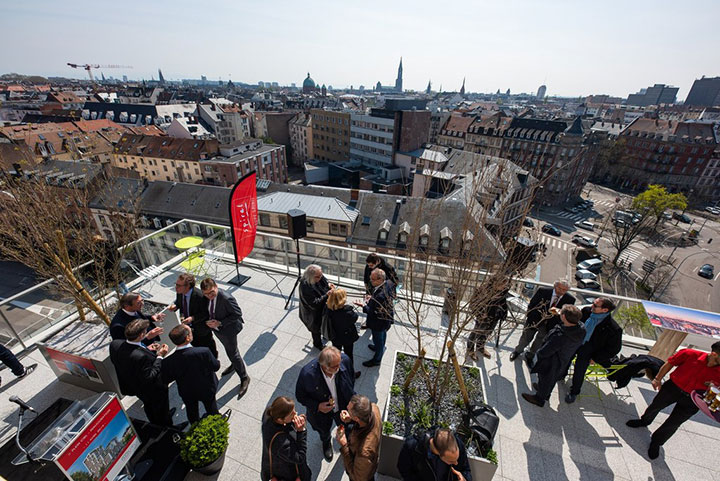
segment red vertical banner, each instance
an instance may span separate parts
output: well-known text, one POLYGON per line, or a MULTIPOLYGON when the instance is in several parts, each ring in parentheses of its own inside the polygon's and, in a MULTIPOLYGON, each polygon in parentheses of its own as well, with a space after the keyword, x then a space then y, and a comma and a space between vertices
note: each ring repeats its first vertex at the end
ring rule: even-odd
POLYGON ((256 182, 256 172, 253 171, 241 178, 232 189, 229 206, 230 212, 231 229, 236 263, 240 263, 253 249, 255 241, 258 216, 256 182))

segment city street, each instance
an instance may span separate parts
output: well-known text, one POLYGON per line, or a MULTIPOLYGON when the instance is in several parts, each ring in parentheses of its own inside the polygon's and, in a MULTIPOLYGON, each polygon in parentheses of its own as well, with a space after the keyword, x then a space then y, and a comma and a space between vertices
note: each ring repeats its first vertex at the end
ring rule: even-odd
MULTIPOLYGON (((646 274, 642 269, 643 261, 652 260, 659 256, 663 259, 671 258, 672 265, 667 267, 673 280, 666 289, 658 292, 661 296, 660 301, 708 311, 720 311, 720 295, 715 287, 720 277, 720 245, 711 239, 720 240, 720 219, 710 214, 687 210, 692 223, 675 225, 676 221, 665 221, 658 226, 660 241, 651 243, 641 235, 622 254, 619 261, 627 272, 630 265, 633 279, 640 279, 646 274), (672 242, 691 229, 700 230, 697 244, 676 247, 672 242), (700 278, 697 271, 705 264, 711 264, 716 268, 713 279, 700 278)), ((607 230, 612 221, 611 216, 618 197, 620 206, 629 206, 632 198, 625 194, 619 193, 605 187, 588 184, 582 198, 593 200, 593 207, 574 213, 566 211, 564 207, 535 209, 529 217, 534 220, 535 226, 524 230, 547 247, 546 257, 540 259, 540 281, 551 282, 560 278, 567 278, 576 287, 574 256, 578 248, 571 240, 576 233, 598 241, 598 249, 605 258, 611 260, 615 254, 607 230), (541 227, 548 222, 562 231, 560 238, 540 231, 541 227), (593 231, 579 228, 573 224, 578 221, 588 221, 594 224, 593 231)), ((611 275, 612 271, 607 260, 601 276, 611 275)), ((636 292, 620 290, 617 294, 636 296, 636 292)))

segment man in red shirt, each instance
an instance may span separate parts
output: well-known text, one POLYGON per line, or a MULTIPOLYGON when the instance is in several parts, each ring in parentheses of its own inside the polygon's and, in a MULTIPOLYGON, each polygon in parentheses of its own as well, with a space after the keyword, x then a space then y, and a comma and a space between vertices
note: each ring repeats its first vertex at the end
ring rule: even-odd
POLYGON ((652 435, 648 453, 650 460, 658 457, 660 447, 674 434, 681 424, 690 418, 699 410, 690 397, 690 393, 695 390, 705 390, 710 381, 720 385, 720 340, 711 346, 711 353, 706 353, 692 349, 683 349, 669 358, 652 381, 653 388, 659 391, 640 419, 633 419, 626 422, 627 426, 632 427, 648 426, 662 409, 675 403, 675 405, 669 417, 652 435), (675 366, 668 381, 662 384, 662 378, 675 366))

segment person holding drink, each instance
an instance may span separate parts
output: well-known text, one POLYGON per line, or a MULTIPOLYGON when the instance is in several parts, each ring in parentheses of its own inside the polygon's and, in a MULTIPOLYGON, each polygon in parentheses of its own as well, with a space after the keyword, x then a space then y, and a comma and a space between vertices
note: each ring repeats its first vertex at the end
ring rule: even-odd
POLYGON ((274 400, 265 412, 261 426, 263 445, 263 452, 261 464, 261 480, 266 481, 272 480, 309 481, 312 474, 307 462, 307 440, 306 419, 305 415, 298 415, 295 409, 295 404, 293 400, 283 395, 274 400))
POLYGON ((659 455, 659 449, 677 430, 683 423, 694 415, 699 409, 692 400, 691 393, 696 390, 705 390, 711 383, 720 384, 720 341, 713 343, 709 354, 693 349, 682 349, 669 358, 652 381, 653 388, 659 391, 651 403, 640 418, 627 421, 626 425, 633 428, 646 426, 650 425, 661 410, 671 405, 675 405, 670 415, 660 427, 653 432, 647 456, 651 459, 656 459, 659 455), (663 383, 663 378, 672 370, 669 379, 663 383))
POLYGON ((180 322, 190 326, 193 333, 193 338, 192 345, 196 347, 208 347, 215 358, 218 358, 218 353, 211 329, 205 323, 209 320, 208 310, 204 308, 204 300, 203 295, 200 289, 196 287, 196 281, 194 275, 187 273, 183 273, 178 276, 175 284, 176 298, 175 303, 168 306, 168 310, 173 312, 177 311, 180 322))
POLYGON ((342 456, 345 468, 351 481, 373 481, 378 464, 379 449, 382 423, 379 408, 365 396, 355 394, 351 399, 346 409, 340 412, 341 420, 349 427, 339 426, 336 433, 336 438, 341 447, 340 451, 342 456))

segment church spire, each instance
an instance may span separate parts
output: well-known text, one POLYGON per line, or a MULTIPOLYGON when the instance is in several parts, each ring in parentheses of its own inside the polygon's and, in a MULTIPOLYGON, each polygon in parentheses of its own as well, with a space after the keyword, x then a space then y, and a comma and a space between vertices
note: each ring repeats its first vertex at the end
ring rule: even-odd
POLYGON ((397 78, 395 84, 395 91, 400 92, 404 91, 403 90, 403 78, 402 80, 403 74, 402 58, 401 56, 398 69, 398 73, 397 78))
POLYGON ((431 92, 431 80, 429 80, 426 90, 426 94, 430 94, 431 92))
POLYGON ((460 90, 460 94, 463 95, 465 94, 465 78, 464 76, 462 86, 460 90))

